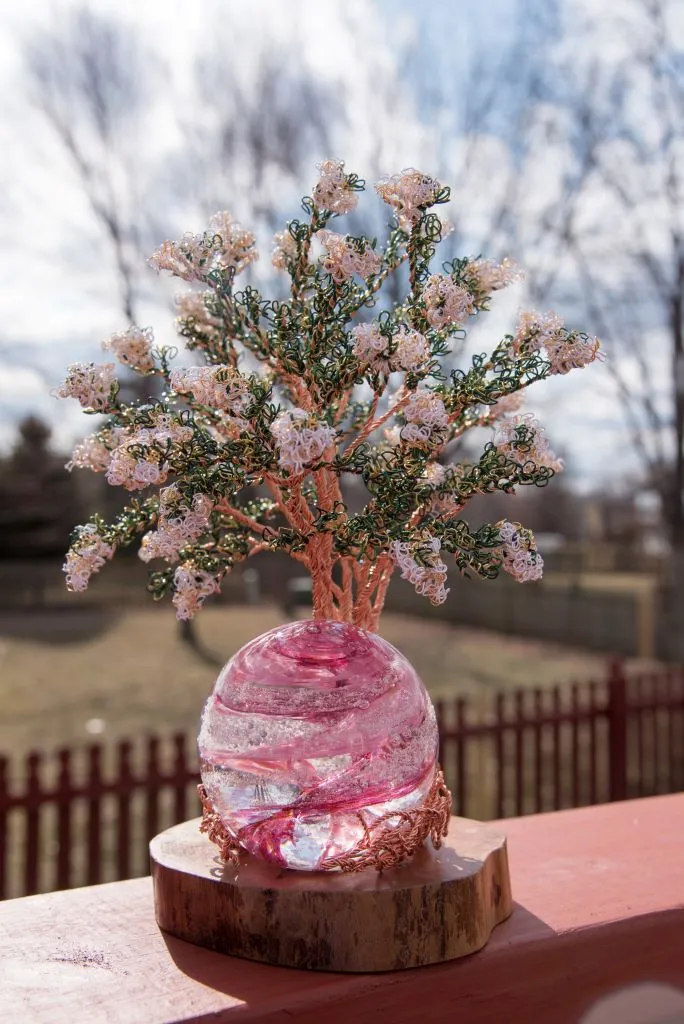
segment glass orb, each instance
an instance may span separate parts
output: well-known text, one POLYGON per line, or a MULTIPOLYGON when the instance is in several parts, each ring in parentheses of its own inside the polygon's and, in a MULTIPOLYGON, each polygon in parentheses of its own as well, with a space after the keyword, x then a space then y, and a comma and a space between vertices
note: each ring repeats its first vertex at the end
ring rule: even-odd
POLYGON ((330 860, 351 851, 364 836, 364 828, 389 812, 416 808, 423 803, 435 776, 438 742, 435 713, 423 683, 405 657, 381 637, 346 623, 317 620, 296 622, 271 630, 246 644, 223 668, 203 712, 199 741, 202 780, 212 804, 227 829, 247 852, 288 869, 330 870, 330 860))

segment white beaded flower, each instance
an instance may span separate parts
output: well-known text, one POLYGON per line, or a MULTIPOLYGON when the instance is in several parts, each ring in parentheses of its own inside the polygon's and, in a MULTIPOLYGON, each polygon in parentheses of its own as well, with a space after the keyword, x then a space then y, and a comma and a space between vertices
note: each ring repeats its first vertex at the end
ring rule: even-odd
POLYGON ((79 535, 68 551, 63 569, 66 575, 66 586, 71 591, 80 592, 86 589, 92 575, 100 570, 107 560, 113 557, 115 548, 103 540, 94 524, 89 524, 80 528, 79 535))
POLYGON ((504 396, 498 399, 488 410, 489 419, 492 421, 512 415, 520 410, 524 403, 524 394, 522 390, 504 396))
POLYGON ((437 274, 429 277, 423 289, 422 296, 426 309, 426 317, 431 326, 437 329, 441 329, 457 324, 462 324, 475 310, 472 295, 464 288, 457 284, 447 275, 437 274))
POLYGON ((473 281, 479 292, 487 296, 493 292, 505 288, 510 284, 525 277, 522 271, 515 262, 506 257, 500 264, 492 260, 484 259, 471 260, 465 266, 465 276, 473 281))
POLYGON ((223 324, 220 318, 214 315, 208 307, 206 301, 213 293, 207 290, 182 293, 176 296, 174 300, 177 311, 176 325, 180 329, 191 327, 198 333, 210 340, 215 340, 221 336, 223 329, 223 324))
POLYGON ((390 545, 390 555, 401 571, 401 576, 413 585, 417 593, 428 598, 433 605, 443 604, 449 592, 445 585, 447 577, 447 565, 440 559, 441 541, 435 537, 428 537, 421 540, 420 544, 412 546, 407 542, 393 541, 390 545), (415 558, 419 553, 420 561, 415 558))
POLYGON ((105 411, 109 409, 118 390, 119 385, 115 375, 115 364, 75 363, 68 367, 66 379, 56 392, 57 396, 61 398, 76 398, 84 409, 92 409, 98 411, 105 411))
POLYGON ((379 272, 381 265, 381 258, 370 245, 360 245, 353 239, 331 231, 321 230, 317 235, 323 246, 325 253, 321 258, 322 267, 333 279, 338 284, 342 284, 356 274, 365 279, 379 272))
POLYGON ((120 444, 112 451, 106 473, 107 482, 115 486, 121 486, 131 491, 165 483, 169 473, 169 466, 164 455, 169 443, 181 444, 192 439, 193 433, 192 427, 182 425, 176 418, 166 414, 157 414, 153 420, 153 426, 138 428, 126 432, 120 444))
POLYGON ((413 168, 408 168, 397 174, 382 178, 375 186, 377 192, 384 201, 396 211, 400 225, 404 230, 409 231, 419 220, 426 209, 433 205, 442 186, 437 180, 413 168))
POLYGON ((113 352, 121 363, 141 373, 149 373, 155 369, 155 362, 152 352, 152 346, 154 342, 154 336, 151 328, 144 328, 130 327, 127 331, 116 333, 102 343, 103 350, 113 352))
POLYGON ((549 441, 544 429, 534 415, 529 413, 510 419, 505 419, 497 423, 493 439, 493 443, 499 451, 520 463, 532 462, 539 466, 545 466, 559 473, 563 468, 563 461, 555 456, 551 450, 549 441), (531 435, 530 439, 521 440, 520 427, 525 427, 531 435))
POLYGON ((235 222, 227 211, 219 211, 210 218, 208 230, 202 234, 185 233, 178 241, 165 240, 148 259, 148 263, 159 272, 165 270, 186 281, 205 281, 214 269, 228 269, 238 273, 259 258, 255 246, 255 236, 235 222))
POLYGON ((375 322, 357 325, 350 331, 354 342, 353 351, 361 363, 368 364, 373 371, 387 374, 394 371, 421 371, 429 360, 430 350, 428 342, 421 333, 401 325, 392 336, 391 341, 380 332, 379 323, 375 322))
POLYGON ((526 582, 535 581, 541 578, 543 574, 543 559, 536 549, 536 544, 532 532, 524 528, 518 523, 511 523, 505 519, 496 524, 501 542, 502 568, 519 582, 526 582))
POLYGON ((126 432, 124 428, 107 428, 78 442, 74 447, 69 461, 64 466, 69 472, 76 468, 88 469, 93 472, 105 472, 109 464, 112 451, 122 440, 126 432))
POLYGON ((275 234, 273 239, 274 247, 272 254, 272 264, 275 269, 287 271, 290 265, 297 258, 297 244, 291 233, 287 230, 275 234))
POLYGON ((219 580, 209 572, 199 569, 191 563, 186 562, 177 567, 174 574, 174 590, 172 602, 176 610, 176 618, 182 621, 192 619, 202 605, 205 599, 212 594, 218 593, 220 589, 219 580))
POLYGON ((406 423, 401 432, 402 439, 416 444, 427 444, 434 440, 434 435, 439 432, 448 425, 448 416, 442 398, 427 389, 417 389, 411 396, 407 404, 402 410, 406 423))
POLYGON ((279 455, 278 461, 281 468, 296 473, 301 473, 306 466, 320 459, 324 452, 335 441, 336 433, 334 428, 317 420, 302 409, 295 408, 280 412, 271 424, 270 431, 276 443, 279 455))
POLYGON ((190 507, 182 503, 176 485, 172 485, 160 491, 159 517, 156 530, 149 532, 143 536, 139 552, 140 559, 145 562, 161 557, 172 563, 178 560, 180 550, 185 546, 195 541, 207 530, 213 508, 213 502, 208 496, 201 493, 194 494, 190 507))
POLYGON ((195 401, 203 405, 238 415, 248 406, 250 400, 248 379, 232 367, 227 365, 176 368, 170 375, 169 381, 173 390, 179 394, 192 395, 195 401))
POLYGON ((357 206, 357 197, 355 191, 350 187, 348 177, 344 171, 344 161, 327 160, 317 165, 319 179, 314 187, 312 195, 315 204, 319 209, 338 214, 348 213, 357 206))
POLYGON ((532 352, 552 344, 563 328, 563 321, 555 312, 550 312, 543 314, 532 310, 520 312, 518 324, 514 338, 513 345, 515 353, 520 353, 523 349, 532 352))

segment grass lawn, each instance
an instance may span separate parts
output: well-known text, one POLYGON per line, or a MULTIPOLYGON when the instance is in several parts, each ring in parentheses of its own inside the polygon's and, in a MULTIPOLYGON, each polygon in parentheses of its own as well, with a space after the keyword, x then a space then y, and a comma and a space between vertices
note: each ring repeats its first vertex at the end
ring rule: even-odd
MULTIPOLYGON (((7 623, 0 637, 0 754, 21 754, 32 748, 45 749, 154 732, 193 731, 217 672, 181 643, 176 622, 168 607, 138 608, 114 617, 103 632, 84 630, 80 641, 63 642, 48 620, 29 622, 23 636, 11 635, 7 623), (86 725, 100 719, 102 732, 95 736, 86 725)), ((387 613, 383 620, 382 634, 405 653, 422 676, 434 698, 467 693, 484 698, 494 689, 522 686, 546 686, 575 679, 603 678, 606 656, 551 644, 387 613)), ((252 637, 284 621, 280 608, 265 605, 256 607, 228 606, 205 609, 198 618, 198 632, 203 644, 225 660, 252 637)), ((70 609, 67 615, 78 618, 82 612, 70 609)))

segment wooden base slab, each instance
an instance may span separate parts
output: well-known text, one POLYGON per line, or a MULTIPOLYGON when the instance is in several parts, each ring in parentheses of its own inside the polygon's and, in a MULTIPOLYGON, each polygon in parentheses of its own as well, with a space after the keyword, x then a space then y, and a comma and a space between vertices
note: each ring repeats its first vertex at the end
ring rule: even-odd
POLYGON ((215 847, 199 830, 200 818, 172 827, 154 838, 150 844, 157 924, 161 929, 181 939, 212 950, 268 963, 317 970, 348 972, 381 972, 441 962, 470 954, 484 947, 494 927, 511 914, 512 902, 505 837, 495 829, 474 821, 453 817, 444 846, 437 852, 427 845, 407 864, 383 873, 370 869, 357 874, 313 873, 279 869, 246 855, 237 868, 223 864, 215 847))

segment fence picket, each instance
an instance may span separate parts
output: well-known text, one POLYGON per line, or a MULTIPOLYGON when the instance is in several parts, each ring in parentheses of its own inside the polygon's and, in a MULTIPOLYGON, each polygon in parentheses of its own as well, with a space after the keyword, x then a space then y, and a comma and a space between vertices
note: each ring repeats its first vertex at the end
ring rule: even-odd
POLYGON ((461 698, 456 703, 456 729, 458 736, 456 743, 456 813, 461 816, 465 816, 467 786, 466 777, 466 747, 467 739, 466 700, 461 698))
POLYGON ((118 758, 116 788, 118 796, 117 845, 117 879, 125 879, 130 876, 131 834, 131 818, 130 811, 131 795, 134 781, 130 761, 132 745, 130 741, 122 741, 118 747, 118 758))
POLYGON ((438 758, 446 777, 450 777, 451 773, 447 761, 447 756, 450 751, 450 738, 447 734, 446 723, 446 703, 442 700, 436 700, 434 703, 437 725, 438 735, 438 758))
POLYGON ((159 794, 161 783, 161 776, 159 762, 159 739, 155 736, 149 736, 147 743, 146 778, 147 782, 145 797, 146 808, 145 821, 146 825, 145 838, 146 845, 159 832, 159 794))
POLYGON ((518 689, 515 694, 515 814, 520 817, 524 812, 524 779, 525 775, 524 754, 524 733, 525 709, 524 705, 525 691, 518 689))
POLYGON ((684 787, 684 668, 680 668, 671 673, 671 677, 668 696, 670 702, 669 717, 669 769, 670 792, 684 787))
MULTIPOLYGON (((625 677, 622 662, 616 659, 611 664, 608 682, 608 691, 609 759, 609 800, 614 801, 627 799, 627 770, 628 766, 627 747, 628 712, 627 701, 627 681, 625 677)), ((636 714, 641 741, 641 711, 636 714)))
POLYGON ((173 769, 174 823, 179 823, 185 820, 187 816, 187 803, 188 769, 186 753, 186 738, 184 734, 176 734, 173 738, 175 753, 173 769))
POLYGON ((589 798, 590 804, 594 804, 598 801, 597 790, 597 720, 598 716, 597 685, 594 681, 590 681, 589 686, 589 798))
POLYGON ((9 796, 8 767, 9 763, 7 757, 0 757, 0 900, 4 899, 7 893, 8 885, 7 875, 9 838, 8 833, 8 812, 9 796))
POLYGON ((661 771, 662 747, 659 724, 661 720, 659 706, 660 687, 658 678, 652 675, 649 679, 653 707, 650 713, 652 752, 652 787, 651 792, 655 794, 662 792, 661 785, 661 771))
POLYGON ((40 813, 42 789, 40 777, 43 761, 41 755, 36 752, 31 752, 27 759, 27 775, 25 833, 24 889, 27 895, 33 895, 38 891, 39 861, 40 813))
POLYGON ((580 709, 579 688, 577 682, 571 684, 571 710, 572 714, 571 731, 571 766, 572 776, 571 789, 573 806, 579 806, 581 801, 580 796, 580 709))
POLYGON ((634 709, 636 721, 637 736, 638 780, 637 796, 644 796, 645 787, 644 772, 645 762, 645 723, 644 721, 645 709, 644 705, 645 701, 645 681, 643 677, 638 677, 635 682, 637 697, 637 704, 634 709))
POLYGON ((677 704, 676 721, 678 725, 678 732, 679 740, 675 741, 674 748, 675 754, 677 758, 676 764, 680 770, 676 773, 676 786, 684 789, 684 669, 680 668, 678 672, 676 696, 677 704))
POLYGON ((88 885, 99 884, 102 880, 102 781, 101 766, 102 750, 99 745, 91 745, 88 750, 88 770, 87 789, 89 796, 87 806, 87 847, 86 876, 88 885))
POLYGON ((72 802, 73 798, 71 772, 71 750, 63 749, 58 752, 59 764, 59 771, 57 787, 57 839, 58 845, 57 868, 57 885, 58 889, 69 888, 71 881, 72 836, 71 821, 72 802))
POLYGON ((561 810, 562 802, 561 777, 561 714, 562 714, 560 689, 557 685, 552 692, 553 724, 553 810, 561 810))
POLYGON ((534 811, 539 814, 543 809, 543 787, 542 783, 543 763, 543 731, 542 718, 544 709, 543 704, 543 694, 541 688, 535 688, 533 692, 534 698, 534 811))
POLYGON ((496 697, 495 741, 496 771, 496 817, 502 819, 505 815, 505 732, 507 728, 505 694, 500 692, 496 697))

